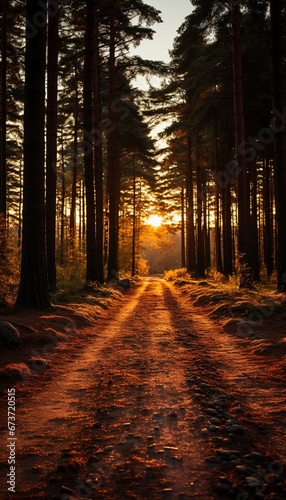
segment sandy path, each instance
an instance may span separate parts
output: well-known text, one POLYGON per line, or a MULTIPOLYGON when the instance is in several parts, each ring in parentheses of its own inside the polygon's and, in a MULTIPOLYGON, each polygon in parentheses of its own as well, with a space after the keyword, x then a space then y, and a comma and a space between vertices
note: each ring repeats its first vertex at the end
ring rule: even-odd
MULTIPOLYGON (((255 410, 255 416, 260 424, 273 426, 278 412, 284 412, 282 386, 274 390, 261 382, 267 380, 266 373, 247 358, 239 341, 230 342, 221 332, 219 336, 215 334, 213 324, 193 310, 178 291, 163 281, 149 279, 131 295, 126 295, 119 311, 112 307, 107 318, 99 320, 94 339, 84 350, 58 367, 58 376, 38 385, 26 401, 22 401, 20 392, 17 416, 17 494, 13 498, 29 500, 38 498, 67 500, 73 498, 110 499, 209 499, 222 498, 213 491, 218 474, 226 467, 219 462, 207 463, 206 459, 214 455, 219 444, 232 445, 231 441, 218 426, 215 447, 209 431, 206 410, 208 403, 214 408, 212 400, 221 396, 226 405, 228 395, 234 396, 233 404, 242 402, 249 411, 255 410), (267 406, 270 395, 270 390, 273 397, 271 405, 267 406), (271 412, 274 403, 276 411, 274 417, 271 412)), ((279 458, 283 460, 283 425, 278 424, 269 438, 279 458)), ((5 491, 5 466, 0 468, 2 484, 0 490, 5 491)), ((257 451, 248 437, 250 453, 257 451)), ((5 450, 1 450, 1 463, 5 463, 5 450)), ((237 489, 230 498, 238 499, 239 495, 237 489)), ((239 438, 240 445, 245 447, 244 438, 239 438)), ((57 357, 55 365, 61 360, 57 357)), ((282 465, 278 472, 282 474, 282 465)))

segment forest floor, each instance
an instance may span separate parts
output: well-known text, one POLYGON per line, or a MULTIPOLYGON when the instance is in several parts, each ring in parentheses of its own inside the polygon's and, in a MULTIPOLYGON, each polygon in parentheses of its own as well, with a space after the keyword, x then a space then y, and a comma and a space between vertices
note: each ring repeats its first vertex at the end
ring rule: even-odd
POLYGON ((205 281, 190 283, 180 279, 175 285, 157 278, 148 278, 124 294, 107 291, 83 296, 77 303, 55 306, 53 311, 44 314, 21 311, 0 317, 18 327, 21 335, 21 346, 14 350, 2 348, 0 370, 0 434, 1 446, 0 457, 1 499, 32 500, 36 499, 55 500, 89 499, 100 500, 214 499, 231 498, 235 500, 286 499, 286 391, 285 386, 286 366, 285 299, 280 295, 245 293, 239 292, 227 293, 227 289, 205 281), (7 388, 16 388, 16 494, 8 493, 8 467, 7 388))

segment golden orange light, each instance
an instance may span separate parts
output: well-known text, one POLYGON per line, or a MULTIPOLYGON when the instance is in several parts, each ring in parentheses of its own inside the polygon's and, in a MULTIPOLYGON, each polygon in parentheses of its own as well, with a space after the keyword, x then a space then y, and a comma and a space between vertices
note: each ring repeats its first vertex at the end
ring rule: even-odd
POLYGON ((163 221, 163 218, 157 215, 153 214, 146 220, 146 224, 150 225, 155 228, 160 227, 163 221))

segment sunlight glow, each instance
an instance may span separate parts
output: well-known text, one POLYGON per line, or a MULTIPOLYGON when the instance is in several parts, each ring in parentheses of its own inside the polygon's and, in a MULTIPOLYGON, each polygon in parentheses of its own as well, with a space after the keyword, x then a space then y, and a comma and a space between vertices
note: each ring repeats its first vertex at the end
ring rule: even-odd
POLYGON ((163 219, 163 218, 157 215, 153 214, 154 215, 149 215, 151 216, 147 219, 146 220, 146 224, 151 225, 151 226, 156 228, 162 225, 163 219))

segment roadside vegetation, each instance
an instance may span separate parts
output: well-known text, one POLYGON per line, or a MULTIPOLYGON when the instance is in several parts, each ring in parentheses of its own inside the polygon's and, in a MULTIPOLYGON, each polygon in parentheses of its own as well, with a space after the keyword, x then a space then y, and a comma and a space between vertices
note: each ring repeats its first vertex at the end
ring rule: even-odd
POLYGON ((186 268, 166 271, 164 278, 180 289, 187 299, 199 312, 207 315, 211 319, 218 322, 226 333, 234 335, 246 340, 248 345, 255 354, 266 354, 275 350, 279 358, 284 358, 286 367, 286 335, 285 331, 286 309, 285 294, 275 292, 275 284, 267 281, 258 283, 251 289, 241 289, 238 285, 238 276, 232 276, 228 278, 217 272, 213 272, 204 280, 197 279, 188 274, 186 268))

